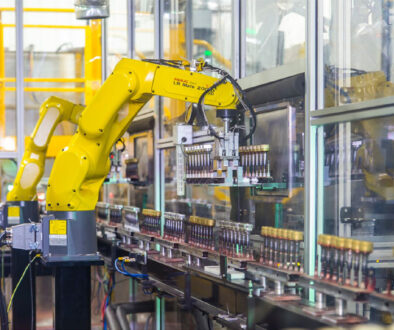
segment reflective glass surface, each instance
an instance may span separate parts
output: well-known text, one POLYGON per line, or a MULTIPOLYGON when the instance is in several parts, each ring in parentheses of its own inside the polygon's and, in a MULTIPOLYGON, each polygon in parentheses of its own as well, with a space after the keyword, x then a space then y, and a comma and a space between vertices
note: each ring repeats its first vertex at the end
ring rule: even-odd
POLYGON ((115 1, 112 1, 110 5, 110 15, 107 21, 107 28, 108 26, 107 35, 107 49, 108 53, 107 64, 108 62, 107 75, 111 72, 119 60, 123 57, 127 57, 128 52, 127 19, 128 10, 127 9, 127 0, 119 0, 115 1))
POLYGON ((393 68, 392 61, 392 40, 393 30, 391 20, 392 5, 390 1, 377 1, 357 0, 353 1, 332 0, 323 2, 324 18, 324 31, 323 35, 324 41, 324 57, 325 107, 339 106, 344 104, 353 103, 394 95, 394 89, 392 75, 393 68))
POLYGON ((150 0, 134 0, 135 18, 135 54, 136 58, 142 59, 149 58, 154 58, 154 29, 155 31, 154 22, 154 1, 150 0))
POLYGON ((2 1, 0 13, 0 99, 0 151, 16 151, 17 142, 16 139, 16 106, 15 83, 16 72, 15 63, 15 1, 2 1))
POLYGON ((394 141, 394 116, 389 116, 327 125, 319 127, 318 140, 319 151, 318 162, 319 183, 318 188, 318 251, 320 272, 327 272, 324 250, 329 240, 336 240, 330 243, 338 249, 345 247, 353 257, 356 263, 349 263, 349 267, 357 267, 354 271, 349 270, 343 273, 347 281, 352 281, 362 287, 375 288, 379 291, 385 290, 389 279, 388 269, 393 267, 394 261, 392 253, 394 246, 394 227, 393 223, 394 205, 394 165, 393 161, 394 141), (363 261, 362 266, 358 264, 358 260, 363 261))
POLYGON ((193 43, 193 59, 204 58, 214 66, 218 66, 231 73, 232 67, 232 32, 233 28, 232 21, 232 0, 226 0, 214 1, 201 0, 199 1, 192 1, 193 5, 191 18, 193 23, 192 33, 193 43))
POLYGON ((8 192, 12 189, 12 185, 17 172, 17 164, 15 160, 13 159, 0 159, 0 201, 3 202, 6 200, 6 196, 8 192))
MULTIPOLYGON (((100 85, 101 75, 101 26, 100 21, 92 20, 88 22, 76 20, 73 1, 61 1, 51 4, 31 0, 24 2, 24 25, 25 74, 25 135, 30 135, 38 119, 39 114, 38 110, 41 104, 50 96, 57 96, 79 104, 89 103, 95 92, 100 85)), ((73 135, 74 125, 67 123, 61 123, 55 131, 55 135, 73 135)))
POLYGON ((305 58, 305 44, 306 0, 268 0, 264 1, 254 0, 246 0, 246 75, 255 73, 280 66, 286 64, 290 64, 294 62, 305 58))
POLYGON ((324 224, 323 229, 324 233, 345 236, 362 236, 368 238, 375 236, 394 235, 394 227, 392 222, 394 193, 394 181, 393 177, 394 171, 393 155, 394 141, 394 117, 379 118, 355 121, 324 126, 324 159, 320 165, 323 171, 324 199, 324 224), (355 211, 352 216, 349 211, 355 211))

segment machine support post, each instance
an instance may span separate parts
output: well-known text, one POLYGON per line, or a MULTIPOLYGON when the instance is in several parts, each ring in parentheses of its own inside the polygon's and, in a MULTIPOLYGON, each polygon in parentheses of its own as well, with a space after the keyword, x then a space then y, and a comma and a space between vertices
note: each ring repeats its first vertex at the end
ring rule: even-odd
POLYGON ((156 298, 156 308, 155 312, 156 326, 156 330, 165 330, 165 299, 163 295, 159 294, 156 298))
POLYGON ((192 306, 191 295, 191 277, 190 272, 186 272, 185 274, 185 278, 184 297, 184 301, 185 309, 190 311, 192 306))
MULTIPOLYGON (((14 296, 12 307, 12 321, 13 329, 36 329, 35 323, 36 319, 35 288, 35 272, 34 265, 31 265, 14 296), (32 277, 30 281, 30 271, 32 277)), ((11 264, 12 288, 14 290, 25 268, 30 260, 28 251, 17 249, 12 249, 11 264)))
MULTIPOLYGON (((129 299, 131 302, 135 302, 136 300, 137 286, 137 282, 134 278, 130 278, 129 281, 129 299)), ((131 322, 130 327, 131 325, 131 330, 134 330, 136 327, 136 323, 137 319, 136 317, 136 313, 132 313, 134 314, 131 314, 131 322)))
POLYGON ((247 330, 253 330, 255 329, 256 319, 255 320, 256 315, 255 311, 255 307, 256 301, 255 303, 255 298, 253 295, 253 286, 251 282, 249 282, 249 294, 247 298, 247 330))
POLYGON ((55 268, 55 329, 59 330, 74 329, 91 329, 91 279, 90 266, 83 265, 83 266, 74 265, 73 267, 60 266, 55 268))

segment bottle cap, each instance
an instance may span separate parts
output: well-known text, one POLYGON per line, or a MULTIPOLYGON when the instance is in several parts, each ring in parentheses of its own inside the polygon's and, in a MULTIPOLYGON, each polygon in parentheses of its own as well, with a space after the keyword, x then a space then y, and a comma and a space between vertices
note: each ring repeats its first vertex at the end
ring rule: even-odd
POLYGON ((324 244, 327 248, 328 247, 332 246, 333 240, 333 236, 329 235, 325 235, 324 240, 324 244))
POLYGON ((318 237, 317 242, 318 245, 323 245, 323 243, 325 236, 324 234, 320 234, 318 237))
POLYGON ((337 237, 336 242, 336 247, 340 249, 344 249, 345 247, 345 243, 346 239, 343 237, 337 237))
POLYGON ((303 232, 299 231, 294 231, 294 235, 293 233, 294 237, 293 235, 295 241, 303 241, 304 237, 303 236, 303 232))
POLYGON ((358 253, 360 250, 360 243, 362 243, 358 240, 353 240, 352 243, 352 250, 358 253))
POLYGON ((368 241, 361 241, 361 245, 360 248, 361 252, 366 253, 371 253, 373 250, 373 243, 368 241))
POLYGON ((267 152, 271 149, 270 148, 269 144, 263 144, 261 145, 260 145, 262 153, 263 152, 267 152))
POLYGON ((349 238, 346 238, 345 241, 345 249, 350 250, 348 249, 352 249, 353 240, 349 238))
POLYGON ((283 238, 287 240, 290 238, 289 235, 289 230, 288 229, 284 229, 283 232, 283 238))

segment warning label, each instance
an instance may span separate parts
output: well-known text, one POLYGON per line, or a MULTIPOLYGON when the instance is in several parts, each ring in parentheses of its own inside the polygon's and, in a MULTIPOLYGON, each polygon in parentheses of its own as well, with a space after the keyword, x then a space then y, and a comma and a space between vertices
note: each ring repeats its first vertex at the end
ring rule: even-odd
POLYGON ((49 234, 52 235, 67 235, 67 220, 50 220, 49 227, 49 234))
POLYGON ((9 206, 8 209, 8 217, 18 217, 19 219, 20 215, 20 207, 18 206, 9 206))
POLYGON ((67 246, 67 220, 50 220, 49 225, 49 245, 54 246, 67 246))

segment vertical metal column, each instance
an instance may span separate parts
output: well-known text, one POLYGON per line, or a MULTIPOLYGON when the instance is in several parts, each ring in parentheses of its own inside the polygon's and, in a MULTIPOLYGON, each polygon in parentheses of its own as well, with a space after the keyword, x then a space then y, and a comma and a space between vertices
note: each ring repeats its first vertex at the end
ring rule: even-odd
POLYGON ((16 122, 17 138, 17 161, 19 166, 23 156, 24 150, 24 68, 23 45, 23 0, 15 0, 15 4, 16 38, 16 116, 17 124, 16 122))
POLYGON ((155 298, 156 306, 155 313, 156 326, 156 330, 165 330, 165 300, 164 296, 158 296, 155 298))
POLYGON ((391 23, 393 16, 392 12, 393 8, 393 0, 384 0, 382 4, 382 18, 385 23, 382 27, 382 42, 381 67, 386 76, 387 81, 391 81, 392 54, 392 40, 391 33, 392 25, 391 23))
MULTIPOLYGON (((316 209, 316 218, 313 220, 316 224, 316 232, 314 240, 316 241, 318 235, 323 233, 324 219, 324 144, 324 127, 317 127, 317 141, 315 153, 317 155, 316 166, 317 176, 316 209)), ((317 67, 316 78, 316 108, 320 109, 324 108, 324 56, 323 48, 324 46, 323 33, 324 23, 323 6, 317 4, 316 17, 316 47, 317 45, 316 52, 317 67)), ((321 253, 319 245, 315 252, 315 257, 321 253)), ((320 268, 318 270, 320 274, 320 268)))
MULTIPOLYGON (((130 278, 129 281, 129 301, 134 302, 136 301, 136 294, 138 289, 137 288, 137 283, 135 279, 134 278, 130 278)), ((137 320, 136 313, 132 313, 131 316, 131 322, 130 326, 131 330, 135 330, 136 328, 136 322, 137 320)))
MULTIPOLYGON (((12 328, 16 330, 21 329, 36 329, 35 323, 36 319, 35 313, 36 309, 35 298, 35 275, 34 266, 32 265, 19 287, 17 292, 15 294, 12 307, 12 328), (30 273, 31 272, 32 279, 30 282, 30 273)), ((12 287, 14 290, 25 268, 29 262, 29 252, 24 250, 16 249, 12 249, 11 256, 11 265, 12 287)))
MULTIPOLYGON (((163 106, 161 97, 157 96, 155 99, 155 110, 156 116, 154 132, 154 151, 155 155, 154 159, 155 175, 154 181, 155 187, 155 208, 162 211, 161 228, 161 234, 163 234, 164 228, 165 191, 164 156, 163 150, 157 148, 157 143, 163 135, 163 106)), ((155 34, 154 36, 155 58, 162 58, 164 54, 163 45, 163 26, 164 4, 164 0, 155 0, 155 10, 154 14, 155 34)), ((164 298, 158 296, 156 299, 156 330, 164 330, 165 326, 165 305, 164 298)))
POLYGON ((232 73, 235 78, 243 78, 246 74, 245 70, 246 64, 246 5, 246 1, 240 0, 233 0, 233 10, 232 14, 233 18, 233 23, 232 40, 233 44, 232 67, 233 65, 232 73))
POLYGON ((107 40, 107 28, 108 24, 107 23, 107 19, 102 19, 101 30, 102 28, 101 41, 101 79, 103 84, 106 79, 107 79, 107 61, 108 55, 107 40))
POLYGON ((87 330, 91 329, 91 312, 90 308, 91 300, 91 279, 90 266, 77 266, 67 267, 58 266, 55 271, 55 319, 54 321, 56 330, 82 329, 87 330))
POLYGON ((249 281, 249 293, 247 297, 247 330, 254 330, 256 326, 256 299, 253 295, 253 286, 252 281, 249 281))
MULTIPOLYGON (((36 312, 35 295, 35 275, 34 266, 32 265, 21 283, 13 301, 12 310, 13 310, 12 319, 13 329, 35 329, 36 312)), ((30 260, 28 251, 17 249, 11 249, 11 266, 12 288, 14 290, 18 282, 30 260)), ((23 201, 21 202, 9 202, 10 205, 17 205, 20 209, 20 223, 39 222, 38 201, 23 201)))
MULTIPOLYGON (((306 72, 305 77, 306 81, 305 110, 305 174, 304 233, 305 240, 304 247, 304 262, 305 272, 310 275, 314 275, 315 261, 316 235, 316 161, 315 157, 316 143, 316 128, 311 125, 311 112, 317 108, 317 94, 316 87, 318 82, 317 75, 317 28, 318 24, 317 15, 317 1, 313 0, 307 0, 307 7, 306 42, 307 53, 306 60, 306 72)), ((314 295, 313 291, 310 291, 310 299, 314 295)))
POLYGON ((127 46, 128 53, 128 57, 130 58, 134 58, 135 56, 135 9, 134 0, 127 0, 127 29, 128 47, 127 46))
MULTIPOLYGON (((155 108, 156 118, 154 132, 154 160, 155 176, 154 180, 155 194, 155 209, 158 210, 164 211, 165 200, 164 196, 165 192, 164 171, 164 151, 156 148, 158 140, 163 137, 163 121, 162 98, 158 96, 155 99, 155 108)), ((155 44, 155 58, 162 58, 164 54, 163 47, 163 24, 164 4, 164 0, 155 0, 155 11, 154 15, 155 33, 154 38, 155 44)), ((162 234, 164 230, 164 226, 163 215, 162 213, 161 230, 162 234)))
POLYGON ((186 17, 185 21, 186 27, 186 50, 187 58, 190 62, 193 58, 193 44, 194 40, 193 19, 193 1, 187 1, 186 6, 186 17))
MULTIPOLYGON (((24 65, 23 42, 23 0, 15 0, 16 44, 16 115, 17 157, 18 167, 23 157, 24 149, 24 65)), ((33 266, 29 271, 31 271, 32 281, 30 281, 30 273, 21 283, 18 291, 16 292, 13 303, 13 329, 27 329, 31 328, 35 329, 35 280, 33 266)), ((12 284, 14 290, 16 285, 29 261, 29 252, 12 249, 12 264, 11 268, 12 284)), ((36 219, 32 219, 34 222, 36 219)))

